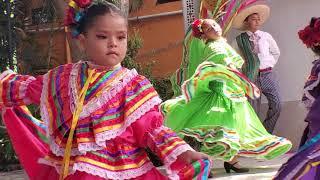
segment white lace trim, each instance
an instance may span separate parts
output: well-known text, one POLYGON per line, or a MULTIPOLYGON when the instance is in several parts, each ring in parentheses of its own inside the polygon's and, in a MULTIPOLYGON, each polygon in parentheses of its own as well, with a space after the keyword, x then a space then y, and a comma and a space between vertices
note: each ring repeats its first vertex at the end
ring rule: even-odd
POLYGON ((86 172, 90 174, 98 176, 102 178, 109 179, 133 179, 145 174, 155 167, 153 165, 151 162, 149 162, 145 164, 141 167, 137 169, 133 169, 120 171, 119 172, 111 171, 99 168, 90 164, 84 163, 80 163, 80 162, 74 164, 73 169, 75 171, 79 171, 86 172))
MULTIPOLYGON (((164 159, 164 166, 166 169, 167 174, 169 179, 173 179, 174 180, 179 179, 178 172, 171 170, 171 168, 170 166, 176 161, 178 156, 187 151, 195 151, 191 146, 187 144, 184 144, 179 146, 164 159)), ((163 126, 161 126, 154 130, 155 135, 156 134, 158 134, 162 131, 165 130, 170 130, 170 128, 163 126)))
MULTIPOLYGON (((178 156, 185 152, 189 150, 191 151, 195 151, 191 146, 186 143, 182 145, 181 145, 168 155, 164 160, 165 167, 169 167, 172 163, 176 161, 178 156)), ((164 130, 165 131, 171 130, 170 128, 163 126, 161 126, 159 127, 154 130, 154 134, 158 134, 162 131, 164 130)))
MULTIPOLYGON (((102 95, 96 98, 94 98, 83 107, 83 110, 80 115, 80 119, 85 118, 89 116, 107 102, 111 99, 116 96, 116 94, 120 92, 132 79, 138 75, 137 71, 134 69, 130 70, 126 70, 129 72, 124 73, 115 80, 112 89, 107 91, 107 92, 102 93, 102 95), (124 80, 121 83, 120 80, 124 80)), ((75 110, 76 103, 78 99, 77 79, 79 75, 79 71, 81 70, 81 64, 84 62, 80 62, 73 65, 70 76, 69 85, 70 90, 69 92, 69 96, 71 99, 70 104, 70 108, 71 112, 74 112, 75 110)))
MULTIPOLYGON (((15 74, 16 73, 11 70, 9 69, 0 74, 0 83, 2 83, 2 80, 7 76, 11 74, 15 74)), ((0 106, 3 107, 4 102, 2 101, 4 101, 1 95, 0 97, 0 106)))
POLYGON ((312 101, 309 99, 305 99, 307 100, 303 100, 298 103, 298 106, 304 108, 305 108, 309 111, 312 106, 312 101))
MULTIPOLYGON (((71 156, 85 155, 87 153, 85 152, 94 151, 102 150, 105 148, 101 146, 100 146, 93 142, 89 142, 91 143, 79 143, 77 148, 72 148, 71 151, 71 156)), ((57 156, 64 156, 65 149, 60 147, 61 146, 57 145, 52 139, 53 139, 50 135, 50 148, 54 155, 55 154, 57 156)))
MULTIPOLYGON (((47 109, 46 102, 48 95, 48 86, 49 80, 48 73, 43 76, 43 86, 41 94, 40 103, 40 111, 41 117, 44 122, 45 126, 47 127, 46 130, 46 134, 49 139, 50 137, 50 128, 49 123, 50 121, 47 109)), ((50 142, 50 139, 49 140, 50 142)))
POLYGON ((132 79, 138 75, 138 74, 135 69, 131 70, 127 70, 129 71, 122 76, 121 76, 116 80, 114 80, 114 83, 112 89, 107 89, 109 90, 101 94, 102 95, 93 99, 89 102, 83 107, 83 110, 80 115, 80 119, 82 119, 88 117, 94 112, 100 108, 109 101, 117 95, 132 79), (120 80, 122 79, 123 81, 121 82, 120 80))
POLYGON ((157 134, 158 134, 162 131, 164 130, 165 131, 171 130, 171 129, 165 126, 161 126, 159 127, 155 129, 154 128, 154 133, 157 134))
POLYGON ((313 104, 315 100, 315 98, 308 92, 314 89, 315 87, 319 85, 320 79, 320 71, 317 75, 318 79, 313 83, 308 86, 303 90, 305 95, 308 99, 309 100, 304 102, 306 106, 307 110, 309 107, 310 109, 313 104))
POLYGON ((181 145, 178 147, 170 154, 164 159, 164 162, 165 166, 169 168, 170 165, 176 161, 178 156, 187 151, 196 151, 191 147, 189 146, 191 145, 185 144, 183 145, 181 145))
MULTIPOLYGON (((49 136, 49 140, 50 148, 53 154, 57 155, 55 156, 59 156, 63 157, 65 153, 65 149, 60 147, 60 146, 56 144, 53 137, 51 136, 49 136)), ((72 148, 71 151, 71 156, 76 156, 85 154, 85 152, 81 152, 77 149, 79 148, 72 148)))
POLYGON ((95 138, 96 142, 99 146, 106 147, 105 141, 112 139, 123 133, 126 129, 128 127, 133 123, 139 119, 146 113, 150 111, 155 106, 161 103, 161 99, 157 96, 154 97, 146 102, 140 107, 131 114, 129 115, 121 128, 113 130, 109 130, 101 133, 96 134, 95 138))
POLYGON ((310 109, 312 106, 314 101, 308 100, 306 102, 305 100, 302 104, 303 108, 304 106, 307 110, 311 110, 310 109))
POLYGON ((102 147, 93 142, 88 142, 90 143, 79 143, 78 146, 78 151, 83 154, 84 154, 89 151, 95 151, 102 150, 105 148, 103 147, 102 147))
POLYGON ((31 103, 31 99, 28 97, 26 95, 27 88, 32 81, 36 80, 36 78, 31 76, 26 80, 25 81, 22 85, 21 83, 21 86, 19 88, 19 97, 23 99, 23 101, 25 104, 29 104, 31 103))
POLYGON ((189 146, 191 145, 186 144, 182 145, 181 145, 177 148, 170 154, 164 159, 164 162, 168 176, 169 179, 173 179, 174 180, 179 179, 178 173, 177 171, 173 171, 170 166, 171 166, 172 162, 173 164, 177 159, 177 157, 187 151, 195 151, 194 149, 189 146))
MULTIPOLYGON (((125 170, 117 172, 99 168, 99 167, 86 163, 81 162, 77 162, 72 166, 70 166, 68 175, 73 174, 77 171, 80 171, 107 179, 132 179, 136 178, 145 174, 154 168, 153 164, 150 162, 148 162, 141 167, 136 169, 133 169, 125 170)), ((42 158, 38 159, 38 163, 43 164, 54 167, 59 175, 61 172, 61 166, 55 163, 54 163, 42 158)))
MULTIPOLYGON (((30 98, 25 96, 27 88, 30 83, 36 79, 37 78, 35 78, 31 76, 29 76, 27 80, 26 80, 19 86, 18 97, 22 99, 25 104, 29 104, 31 103, 31 99, 30 98)), ((9 69, 0 74, 0 81, 2 80, 9 75, 13 74, 17 74, 15 72, 9 69)))
POLYGON ((6 70, 0 74, 0 80, 4 79, 7 75, 12 74, 17 74, 15 72, 9 69, 7 70, 6 70))
POLYGON ((77 100, 78 102, 78 98, 77 79, 78 75, 81 68, 81 63, 77 63, 73 65, 70 75, 69 84, 69 90, 70 104, 70 111, 73 113, 75 110, 77 100))

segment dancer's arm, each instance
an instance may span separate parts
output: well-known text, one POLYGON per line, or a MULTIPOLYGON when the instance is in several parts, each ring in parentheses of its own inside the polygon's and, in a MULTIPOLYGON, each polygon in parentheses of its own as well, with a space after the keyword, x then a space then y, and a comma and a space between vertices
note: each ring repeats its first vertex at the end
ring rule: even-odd
POLYGON ((17 106, 33 104, 39 104, 40 102, 41 93, 42 89, 42 77, 40 76, 36 78, 32 76, 26 75, 21 75, 17 74, 10 70, 7 70, 0 75, 0 106, 6 106, 8 107, 13 106, 17 106))

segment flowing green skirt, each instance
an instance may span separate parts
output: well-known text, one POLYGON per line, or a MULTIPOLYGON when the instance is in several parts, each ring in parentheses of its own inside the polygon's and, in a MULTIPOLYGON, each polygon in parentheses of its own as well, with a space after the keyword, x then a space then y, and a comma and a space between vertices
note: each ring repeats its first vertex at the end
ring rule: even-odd
POLYGON ((165 116, 167 126, 171 128, 182 136, 191 137, 198 141, 201 145, 200 150, 209 155, 228 161, 237 155, 267 159, 272 159, 289 151, 292 146, 291 142, 286 139, 269 134, 265 129, 251 106, 247 101, 246 96, 256 96, 257 88, 238 73, 229 69, 224 66, 208 62, 203 62, 198 68, 194 76, 187 80, 182 87, 183 95, 165 102, 161 105, 161 109, 165 116))

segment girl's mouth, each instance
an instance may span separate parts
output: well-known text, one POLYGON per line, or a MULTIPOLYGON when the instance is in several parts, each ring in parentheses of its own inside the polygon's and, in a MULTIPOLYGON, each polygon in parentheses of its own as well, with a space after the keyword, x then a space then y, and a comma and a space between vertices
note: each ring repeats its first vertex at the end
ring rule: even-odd
POLYGON ((117 53, 113 51, 109 52, 105 55, 114 55, 118 56, 118 53, 117 53))

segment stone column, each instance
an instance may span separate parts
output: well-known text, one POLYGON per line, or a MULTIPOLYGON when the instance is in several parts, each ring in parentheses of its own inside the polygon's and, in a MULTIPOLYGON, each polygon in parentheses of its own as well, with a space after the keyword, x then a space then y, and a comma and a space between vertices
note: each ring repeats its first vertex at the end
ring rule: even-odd
POLYGON ((183 0, 182 2, 184 21, 185 32, 186 32, 188 28, 195 19, 196 18, 198 18, 199 13, 200 9, 200 6, 201 0, 183 0))
POLYGON ((113 0, 114 4, 122 10, 124 14, 128 17, 129 11, 129 0, 113 0))

